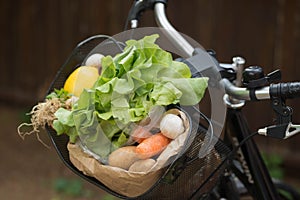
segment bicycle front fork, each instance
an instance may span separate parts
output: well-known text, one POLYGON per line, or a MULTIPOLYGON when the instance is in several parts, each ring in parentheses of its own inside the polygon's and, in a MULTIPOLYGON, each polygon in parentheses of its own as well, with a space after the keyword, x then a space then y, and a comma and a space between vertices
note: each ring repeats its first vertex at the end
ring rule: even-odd
MULTIPOLYGON (((242 146, 237 154, 239 158, 240 164, 242 167, 242 173, 245 178, 246 184, 251 188, 247 191, 258 199, 270 200, 279 199, 278 193, 273 183, 269 173, 265 165, 257 146, 252 138, 251 138, 242 146)), ((226 140, 230 142, 233 146, 237 146, 242 140, 251 134, 251 132, 245 119, 240 109, 229 109, 228 110, 225 128, 226 133, 225 134, 226 140)))

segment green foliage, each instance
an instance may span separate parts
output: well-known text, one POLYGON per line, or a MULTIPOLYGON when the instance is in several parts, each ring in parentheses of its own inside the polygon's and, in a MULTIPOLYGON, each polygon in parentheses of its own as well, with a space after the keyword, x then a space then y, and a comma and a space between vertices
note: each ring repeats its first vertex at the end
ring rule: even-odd
POLYGON ((292 195, 288 192, 283 190, 279 190, 279 192, 284 198, 289 200, 293 200, 293 199, 292 195))
POLYGON ((270 173, 271 177, 281 180, 284 178, 284 171, 282 167, 283 159, 280 155, 276 154, 269 154, 263 153, 262 156, 265 163, 270 173))
POLYGON ((59 193, 63 195, 74 197, 87 197, 91 196, 91 192, 88 190, 86 190, 84 189, 82 181, 81 181, 77 179, 73 179, 59 178, 54 181, 53 186, 54 190, 59 193))
POLYGON ((48 95, 47 95, 46 99, 49 99, 58 98, 64 101, 65 100, 69 98, 70 98, 71 95, 65 90, 62 88, 60 89, 54 89, 54 91, 48 95))
POLYGON ((109 194, 104 195, 101 199, 102 200, 115 200, 119 199, 109 194))

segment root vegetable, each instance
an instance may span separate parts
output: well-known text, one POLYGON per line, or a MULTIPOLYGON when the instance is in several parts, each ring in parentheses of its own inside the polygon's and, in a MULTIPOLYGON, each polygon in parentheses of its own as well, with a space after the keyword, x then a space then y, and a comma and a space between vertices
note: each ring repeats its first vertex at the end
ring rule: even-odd
POLYGON ((133 131, 131 134, 132 139, 136 142, 140 143, 147 138, 148 138, 153 135, 147 130, 143 127, 141 126, 137 126, 133 131))
POLYGON ((160 129, 162 134, 167 137, 171 139, 174 139, 184 132, 184 127, 182 119, 178 116, 174 114, 166 114, 162 119, 160 123, 160 129))
POLYGON ((158 133, 142 141, 136 148, 136 152, 139 158, 142 159, 147 159, 159 154, 160 153, 166 148, 170 141, 171 140, 160 133, 158 133))
POLYGON ((155 160, 150 158, 151 159, 139 160, 133 163, 130 167, 128 171, 131 172, 147 172, 153 167, 156 162, 155 160))
POLYGON ((118 167, 123 169, 128 170, 131 165, 136 161, 139 159, 136 152, 136 146, 124 146, 126 147, 122 147, 112 152, 109 156, 108 160, 108 164, 111 166, 118 167))
POLYGON ((85 63, 86 66, 92 66, 98 68, 98 73, 101 74, 102 66, 101 61, 104 56, 101 54, 98 53, 94 54, 87 58, 86 62, 85 63))

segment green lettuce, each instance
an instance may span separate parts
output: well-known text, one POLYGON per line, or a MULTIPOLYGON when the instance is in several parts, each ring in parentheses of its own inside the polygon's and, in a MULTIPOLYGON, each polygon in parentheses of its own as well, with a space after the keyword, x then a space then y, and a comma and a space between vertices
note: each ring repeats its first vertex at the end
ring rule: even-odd
POLYGON ((59 109, 56 113, 57 120, 55 120, 53 125, 58 134, 65 133, 70 136, 70 141, 74 142, 78 136, 83 143, 92 151, 105 160, 111 151, 122 146, 127 142, 130 132, 130 126, 146 117, 152 107, 156 105, 165 106, 172 104, 191 105, 197 104, 202 98, 207 87, 208 78, 191 78, 191 73, 189 68, 186 64, 172 60, 172 54, 160 48, 155 42, 159 35, 155 34, 147 36, 140 40, 130 40, 126 42, 126 46, 123 52, 113 56, 107 56, 102 59, 102 71, 100 76, 91 89, 84 90, 80 96, 78 101, 73 107, 71 111, 64 109, 59 109))

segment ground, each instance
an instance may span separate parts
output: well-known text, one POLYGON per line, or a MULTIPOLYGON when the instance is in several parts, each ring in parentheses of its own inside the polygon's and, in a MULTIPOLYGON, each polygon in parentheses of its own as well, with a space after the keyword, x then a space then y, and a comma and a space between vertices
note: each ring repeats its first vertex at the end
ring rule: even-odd
MULTIPOLYGON (((37 199, 50 200, 65 200, 72 199, 77 200, 81 199, 94 200, 117 200, 117 199, 91 184, 81 179, 72 172, 65 166, 56 153, 54 147, 47 148, 37 141, 34 135, 29 136, 22 140, 17 133, 17 127, 21 122, 25 120, 24 115, 30 110, 22 108, 4 105, 0 105, 0 119, 2 127, 0 134, 0 156, 1 160, 0 169, 0 199, 19 200, 33 200, 37 199)), ((50 140, 45 132, 41 132, 40 135, 43 141, 51 146, 50 140)), ((286 177, 289 181, 295 185, 300 186, 299 181, 290 177, 286 177)))
MULTIPOLYGON (((101 199, 114 200, 118 199, 109 195, 105 192, 87 182, 82 180, 67 168, 60 159, 56 153, 54 147, 47 148, 37 141, 36 137, 34 135, 26 137, 23 141, 17 133, 17 127, 24 119, 24 114, 29 110, 7 106, 0 105, 0 119, 2 126, 0 134, 0 154, 1 158, 0 171, 0 199, 15 200, 31 200, 40 199, 49 200, 84 199, 99 200, 101 199)), ((51 145, 50 140, 45 132, 41 132, 40 135, 44 142, 51 145)))

